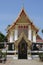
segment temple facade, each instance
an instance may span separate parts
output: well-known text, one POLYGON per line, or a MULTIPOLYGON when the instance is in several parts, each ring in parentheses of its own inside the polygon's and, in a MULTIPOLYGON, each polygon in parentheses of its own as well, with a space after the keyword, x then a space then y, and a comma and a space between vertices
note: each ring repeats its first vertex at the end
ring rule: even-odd
POLYGON ((24 10, 23 8, 20 13, 20 14, 17 19, 13 24, 9 26, 7 32, 8 32, 7 36, 8 34, 7 39, 8 37, 8 42, 13 42, 17 40, 18 40, 18 39, 21 35, 22 31, 24 33, 28 40, 35 42, 36 42, 36 38, 38 30, 38 29, 31 21, 28 17, 25 11, 24 10))
POLYGON ((20 59, 24 58, 22 59, 27 59, 28 57, 28 50, 31 50, 32 43, 36 43, 40 41, 38 40, 42 40, 38 34, 39 29, 37 28, 29 18, 26 13, 24 9, 22 9, 17 19, 15 19, 17 20, 13 22, 13 24, 8 26, 7 29, 7 37, 8 41, 7 50, 11 50, 9 51, 14 50, 16 50, 18 52, 16 53, 18 58, 20 59))

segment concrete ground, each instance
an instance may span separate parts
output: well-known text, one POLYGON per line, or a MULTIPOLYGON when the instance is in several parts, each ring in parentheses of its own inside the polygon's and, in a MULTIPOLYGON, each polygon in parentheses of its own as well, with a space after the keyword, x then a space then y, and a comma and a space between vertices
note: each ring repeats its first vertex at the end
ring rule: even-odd
POLYGON ((0 65, 39 65, 43 65, 43 61, 42 63, 39 59, 30 59, 26 60, 22 59, 23 60, 19 60, 15 59, 17 60, 10 58, 8 58, 5 64, 4 63, 0 63, 0 65))

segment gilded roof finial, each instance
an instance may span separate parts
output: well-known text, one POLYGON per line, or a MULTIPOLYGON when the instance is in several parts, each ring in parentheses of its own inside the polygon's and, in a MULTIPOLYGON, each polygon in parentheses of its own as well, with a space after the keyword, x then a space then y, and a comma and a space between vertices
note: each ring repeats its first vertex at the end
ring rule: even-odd
POLYGON ((22 9, 24 9, 24 0, 22 0, 22 9))

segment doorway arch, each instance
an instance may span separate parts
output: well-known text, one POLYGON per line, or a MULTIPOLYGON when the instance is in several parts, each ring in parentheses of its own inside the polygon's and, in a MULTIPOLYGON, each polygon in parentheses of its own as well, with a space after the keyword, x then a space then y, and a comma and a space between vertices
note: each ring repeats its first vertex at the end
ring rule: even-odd
POLYGON ((25 40, 23 39, 22 39, 19 44, 18 47, 18 59, 27 59, 27 44, 25 40))

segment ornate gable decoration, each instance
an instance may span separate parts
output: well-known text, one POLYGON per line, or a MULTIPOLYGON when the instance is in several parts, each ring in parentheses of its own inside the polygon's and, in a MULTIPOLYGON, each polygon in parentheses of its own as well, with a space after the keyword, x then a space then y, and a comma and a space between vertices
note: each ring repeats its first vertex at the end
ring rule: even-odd
POLYGON ((30 20, 28 20, 27 16, 24 10, 23 8, 19 16, 17 24, 18 23, 30 23, 30 20))
POLYGON ((19 40, 16 40, 14 44, 18 47, 18 45, 22 39, 24 39, 29 47, 31 47, 32 43, 30 40, 28 40, 24 32, 22 32, 18 39, 19 40))
POLYGON ((38 31, 38 28, 36 27, 35 26, 28 17, 25 12, 23 8, 20 13, 20 14, 16 20, 8 29, 9 30, 13 28, 13 26, 14 28, 16 24, 23 23, 31 24, 33 27, 34 28, 38 31))

